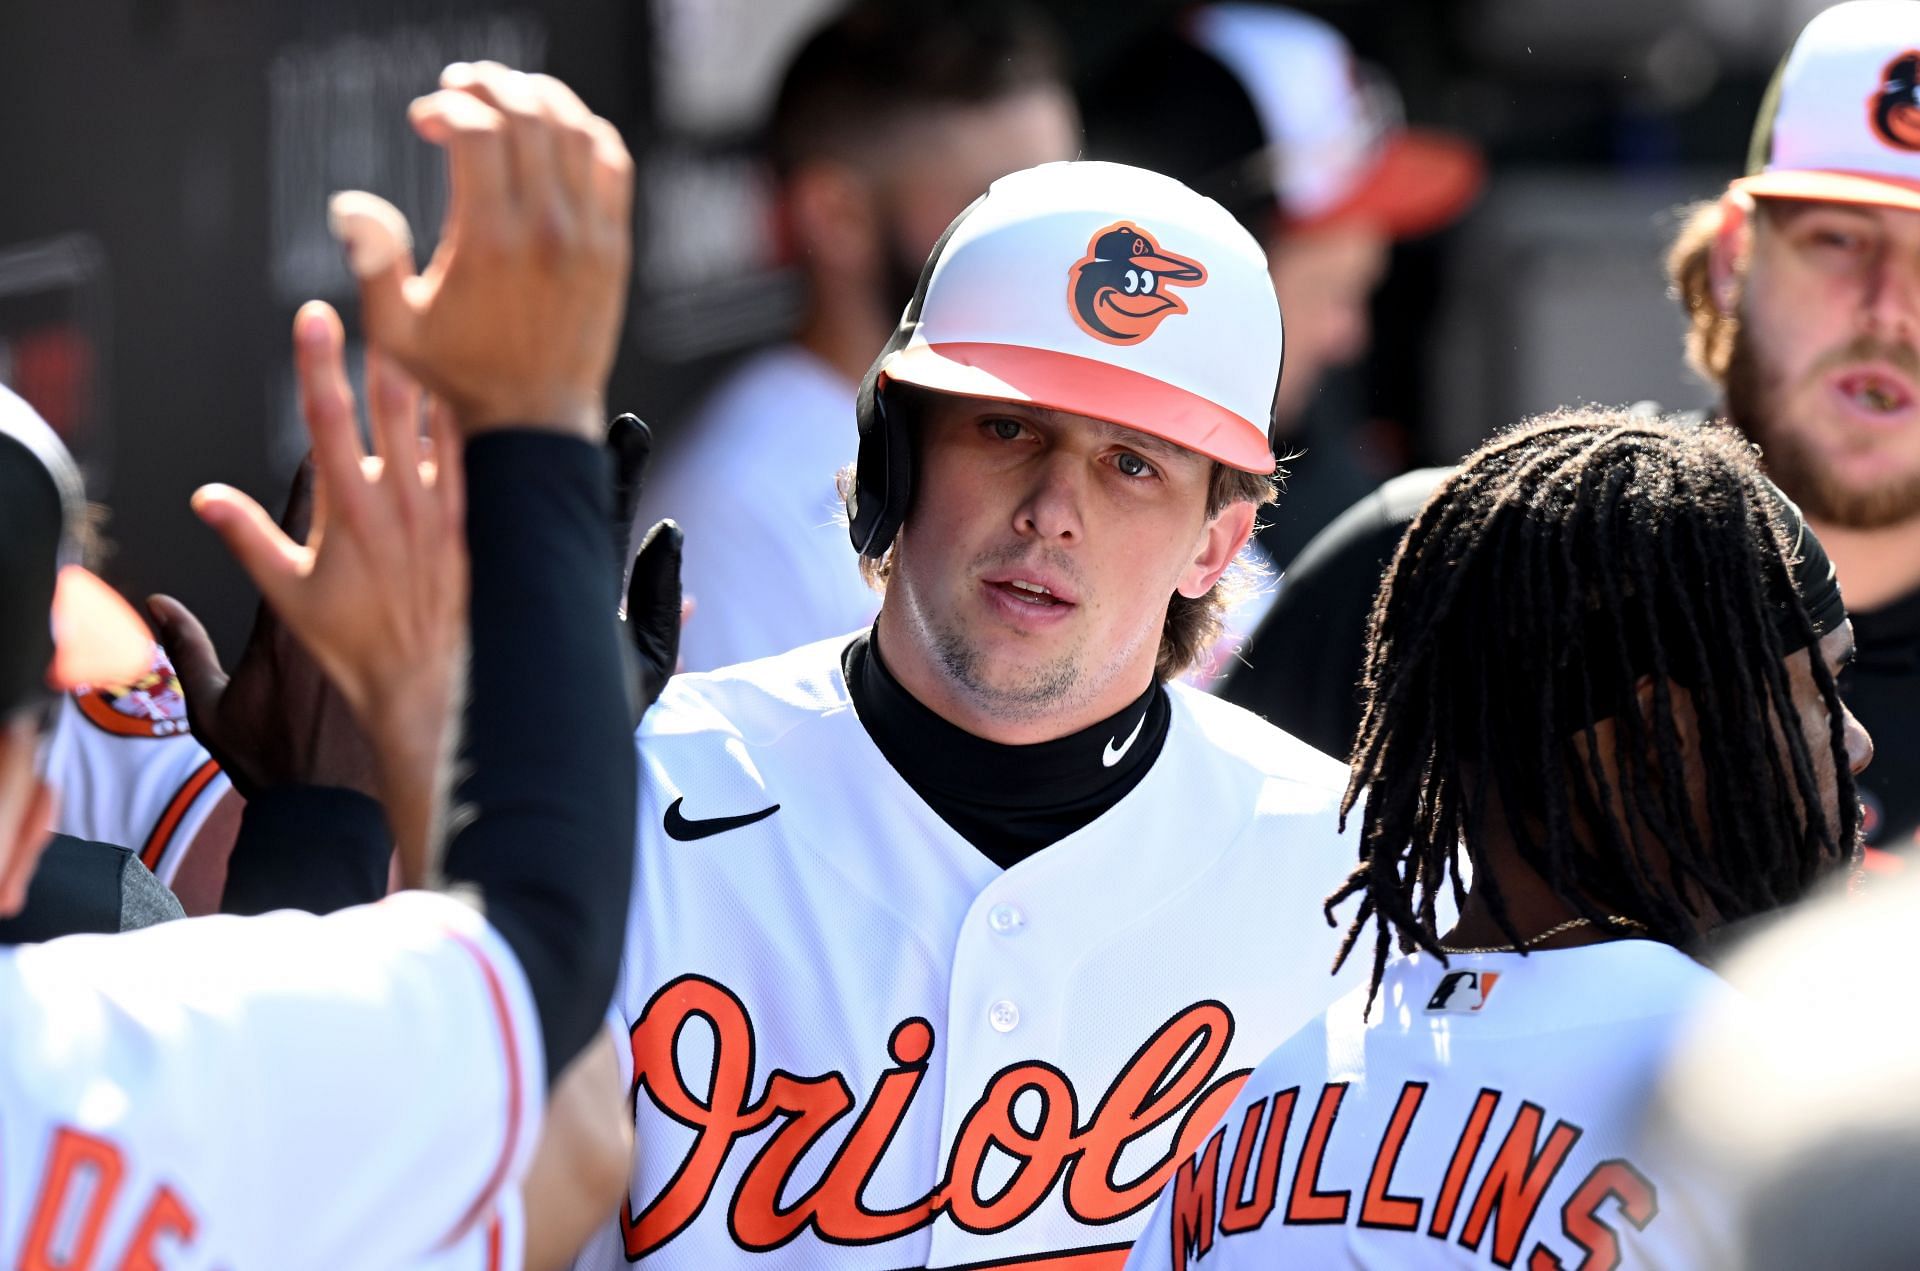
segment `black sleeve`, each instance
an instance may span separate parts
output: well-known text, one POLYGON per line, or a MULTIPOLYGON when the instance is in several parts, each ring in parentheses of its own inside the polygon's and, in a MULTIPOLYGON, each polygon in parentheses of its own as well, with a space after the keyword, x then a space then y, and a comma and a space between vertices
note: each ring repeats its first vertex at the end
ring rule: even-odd
POLYGON ((1309 542, 1283 576, 1278 596, 1219 695, 1250 710, 1311 746, 1345 760, 1360 722, 1359 678, 1364 669, 1367 626, 1381 577, 1412 517, 1450 469, 1424 469, 1394 478, 1339 516, 1309 542))
POLYGON ((183 916, 177 899, 139 862, 137 854, 121 847, 57 834, 50 836, 30 881, 23 909, 0 920, 0 945, 29 944, 82 933, 108 934, 183 916))
POLYGON ((291 785, 264 788, 247 800, 229 861, 221 908, 225 913, 249 915, 290 908, 321 914, 377 900, 386 893, 393 842, 380 803, 361 792, 333 787, 291 785))
POLYGON ((555 434, 511 431, 483 434, 465 446, 471 575, 471 671, 445 870, 449 883, 477 888, 491 924, 515 951, 540 1013, 550 1083, 594 1034, 613 995, 633 874, 636 761, 614 606, 608 602, 607 541, 612 486, 605 448, 555 434))

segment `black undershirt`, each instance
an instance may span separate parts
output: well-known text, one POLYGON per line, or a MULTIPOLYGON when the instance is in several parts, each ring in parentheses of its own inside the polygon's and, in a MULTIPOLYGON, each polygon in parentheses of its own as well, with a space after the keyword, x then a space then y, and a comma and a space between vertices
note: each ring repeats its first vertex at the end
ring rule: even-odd
POLYGON ((1116 804, 1146 775, 1165 743, 1172 710, 1166 690, 1157 678, 1140 697, 1110 718, 1069 736, 1030 745, 1005 745, 980 738, 947 721, 914 698, 886 668, 874 633, 855 638, 843 653, 842 664, 857 715, 881 753, 921 799, 969 843, 1004 869, 1087 825, 1116 804), (1117 749, 1120 753, 1109 766, 1105 759, 1117 749))
POLYGON ((1880 609, 1852 613, 1856 647, 1856 659, 1839 677, 1842 696, 1875 741, 1875 760, 1857 780, 1867 812, 1868 842, 1889 849, 1914 847, 1920 834, 1920 594, 1918 590, 1880 609))

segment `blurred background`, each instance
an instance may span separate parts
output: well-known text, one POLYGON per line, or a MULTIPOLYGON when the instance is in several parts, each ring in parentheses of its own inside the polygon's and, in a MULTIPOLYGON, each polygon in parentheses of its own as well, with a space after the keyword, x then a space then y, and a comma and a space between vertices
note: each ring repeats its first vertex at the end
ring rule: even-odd
MULTIPOLYGON (((225 650, 236 650, 253 603, 249 587, 187 510, 188 493, 207 479, 236 483, 275 508, 302 447, 288 358, 291 314, 310 296, 334 301, 354 327, 350 281, 323 219, 329 191, 360 186, 390 196, 412 217, 424 260, 445 199, 440 156, 408 132, 403 111, 448 61, 490 58, 560 76, 624 132, 639 169, 632 303, 610 406, 643 414, 669 447, 695 402, 742 355, 788 335, 798 305, 757 147, 783 67, 801 41, 838 7, 829 0, 622 0, 503 4, 345 0, 74 0, 0 7, 0 82, 8 87, 0 137, 0 378, 34 402, 82 456, 95 497, 111 505, 109 578, 133 596, 169 589, 200 611, 225 650)), ((1362 365, 1329 378, 1315 408, 1342 411, 1351 458, 1372 477, 1457 456, 1493 428, 1556 403, 1655 399, 1679 408, 1709 404, 1680 364, 1680 317, 1665 295, 1660 260, 1678 206, 1718 192, 1741 167, 1753 114, 1775 62, 1817 2, 1776 0, 1313 0, 1295 6, 1331 23, 1399 85, 1409 121, 1464 133, 1484 151, 1490 180, 1470 214, 1439 235, 1395 246, 1392 273, 1373 300, 1374 346, 1362 365)), ((1049 0, 1076 82, 1092 83, 1123 48, 1179 9, 1174 3, 1049 0)), ((1312 452, 1294 465, 1297 488, 1315 479, 1312 452)))

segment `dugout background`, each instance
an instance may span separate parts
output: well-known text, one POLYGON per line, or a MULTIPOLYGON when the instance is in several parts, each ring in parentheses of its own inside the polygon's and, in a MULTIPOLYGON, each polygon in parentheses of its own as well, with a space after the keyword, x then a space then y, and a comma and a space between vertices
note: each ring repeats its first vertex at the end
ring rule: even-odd
MULTIPOLYGON (((558 75, 622 129, 639 163, 634 292, 610 405, 640 412, 667 438, 698 392, 739 352, 783 333, 793 299, 767 233, 765 184, 751 157, 752 134, 789 49, 832 7, 830 0, 610 0, 513 4, 344 0, 3 0, 0 32, 0 379, 27 395, 70 439, 112 515, 107 576, 133 597, 168 589, 200 612, 229 656, 238 650, 253 602, 248 584, 186 507, 190 491, 205 480, 227 480, 276 508, 301 444, 288 359, 290 315, 309 296, 333 300, 354 327, 349 279, 323 224, 326 193, 357 184, 393 197, 412 218, 424 261, 443 203, 439 155, 407 132, 403 108, 448 60, 491 57, 558 75)), ((1663 297, 1657 258, 1677 203, 1714 192, 1736 171, 1764 80, 1815 3, 1784 0, 1306 0, 1399 81, 1413 121, 1459 128, 1488 149, 1495 180, 1470 220, 1439 238, 1404 247, 1376 307, 1376 364, 1392 374, 1356 374, 1330 389, 1359 395, 1382 476, 1409 462, 1455 457, 1492 427, 1563 401, 1659 398, 1678 406, 1705 404, 1680 369, 1677 317, 1663 297)), ((1081 73, 1176 6, 1158 1, 1048 0, 1081 73)))

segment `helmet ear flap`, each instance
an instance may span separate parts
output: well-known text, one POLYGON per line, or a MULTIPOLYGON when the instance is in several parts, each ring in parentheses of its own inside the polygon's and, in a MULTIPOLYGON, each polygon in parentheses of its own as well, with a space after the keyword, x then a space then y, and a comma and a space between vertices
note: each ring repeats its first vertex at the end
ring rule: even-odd
POLYGON ((898 325, 864 377, 855 401, 859 440, 853 488, 846 502, 851 544, 862 556, 877 559, 886 553, 908 513, 913 473, 913 437, 906 411, 886 408, 882 391, 883 370, 895 354, 909 345, 919 327, 921 312, 933 274, 957 228, 988 198, 983 193, 956 217, 934 245, 898 325))
POLYGON ((846 505, 851 543, 860 555, 877 559, 885 554, 903 523, 911 496, 912 474, 912 443, 902 411, 889 411, 873 375, 860 391, 857 406, 859 437, 854 483, 846 505))

